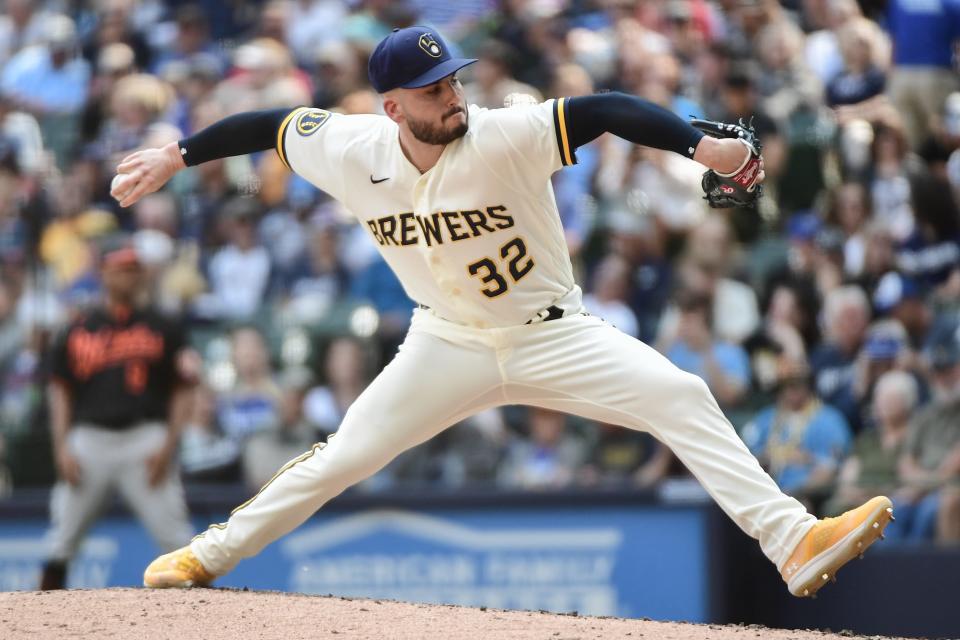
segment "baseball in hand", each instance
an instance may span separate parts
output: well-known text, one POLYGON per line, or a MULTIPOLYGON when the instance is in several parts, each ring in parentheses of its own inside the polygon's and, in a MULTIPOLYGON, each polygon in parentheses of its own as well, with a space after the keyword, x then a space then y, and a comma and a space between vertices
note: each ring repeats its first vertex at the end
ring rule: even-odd
POLYGON ((135 182, 132 175, 128 174, 118 174, 111 180, 110 191, 111 196, 120 203, 126 196, 135 186, 135 182))

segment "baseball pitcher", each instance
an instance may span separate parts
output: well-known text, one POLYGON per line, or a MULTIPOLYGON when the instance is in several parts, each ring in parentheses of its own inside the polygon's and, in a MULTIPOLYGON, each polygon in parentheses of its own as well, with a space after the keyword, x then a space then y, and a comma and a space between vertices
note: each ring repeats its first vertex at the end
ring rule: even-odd
POLYGON ((400 352, 352 405, 335 435, 286 464, 254 497, 234 510, 227 522, 213 525, 184 548, 156 559, 144 572, 148 587, 185 587, 207 584, 302 523, 331 498, 385 466, 392 458, 472 414, 498 405, 521 404, 544 407, 651 433, 671 448, 723 509, 748 534, 757 539, 796 596, 813 595, 836 571, 877 539, 892 516, 891 501, 881 496, 838 518, 819 521, 796 500, 783 494, 745 447, 700 378, 683 372, 654 350, 585 312, 573 275, 550 181, 551 173, 577 162, 576 149, 607 131, 633 143, 677 152, 708 167, 703 183, 712 205, 750 204, 759 194, 763 163, 750 132, 743 126, 704 122, 688 123, 649 102, 617 92, 487 110, 466 104, 457 71, 474 60, 453 58, 437 31, 419 26, 394 31, 379 44, 369 60, 369 80, 382 97, 384 115, 343 115, 309 107, 236 114, 178 143, 134 153, 120 164, 112 193, 125 207, 164 185, 178 170, 216 158, 273 149, 288 167, 340 201, 357 217, 418 307, 400 352))

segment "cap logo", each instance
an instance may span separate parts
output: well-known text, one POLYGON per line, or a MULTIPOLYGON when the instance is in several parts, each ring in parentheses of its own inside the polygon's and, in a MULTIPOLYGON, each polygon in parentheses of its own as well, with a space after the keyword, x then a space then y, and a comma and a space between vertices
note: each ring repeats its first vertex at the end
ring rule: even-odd
POLYGON ((301 114, 296 121, 296 130, 302 136, 309 136, 322 126, 330 118, 330 113, 324 110, 316 109, 311 109, 301 114))
POLYGON ((437 58, 441 57, 442 53, 441 47, 431 33, 427 32, 427 33, 422 34, 418 40, 418 44, 421 49, 433 58, 437 58))

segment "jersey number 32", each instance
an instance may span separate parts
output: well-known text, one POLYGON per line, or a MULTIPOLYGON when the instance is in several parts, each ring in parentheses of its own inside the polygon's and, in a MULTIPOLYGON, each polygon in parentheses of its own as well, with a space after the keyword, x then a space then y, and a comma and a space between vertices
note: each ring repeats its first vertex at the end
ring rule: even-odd
MULTIPOLYGON (((527 250, 524 242, 521 237, 516 237, 500 247, 499 252, 502 262, 506 263, 507 271, 514 282, 521 280, 535 265, 533 259, 527 255, 527 250)), ((471 264, 467 268, 471 276, 480 278, 481 282, 488 285, 480 290, 487 297, 492 298, 502 295, 509 290, 508 282, 498 269, 497 263, 488 256, 471 264)))

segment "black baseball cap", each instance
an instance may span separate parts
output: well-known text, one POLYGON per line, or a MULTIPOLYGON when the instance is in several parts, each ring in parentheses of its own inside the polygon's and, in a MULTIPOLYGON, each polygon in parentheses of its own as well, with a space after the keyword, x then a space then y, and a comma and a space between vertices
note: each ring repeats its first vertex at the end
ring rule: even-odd
POLYGON ((452 57, 448 46, 436 30, 425 26, 412 26, 404 29, 396 29, 379 43, 370 57, 368 65, 368 74, 371 84, 378 93, 384 93, 396 88, 416 88, 429 85, 476 61, 476 59, 460 58, 452 57))

